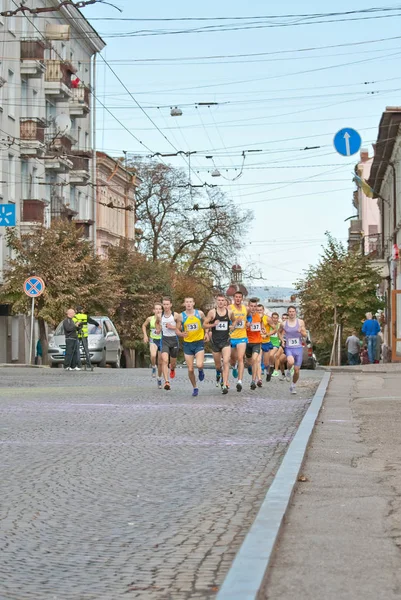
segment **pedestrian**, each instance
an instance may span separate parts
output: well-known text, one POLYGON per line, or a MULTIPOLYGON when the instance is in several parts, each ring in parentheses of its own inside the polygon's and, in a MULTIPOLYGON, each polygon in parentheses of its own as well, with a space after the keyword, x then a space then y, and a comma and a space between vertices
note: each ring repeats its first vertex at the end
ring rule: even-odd
POLYGON ((361 351, 360 355, 361 363, 364 365, 369 364, 369 361, 368 348, 366 344, 361 351))
POLYGON ((375 361, 376 355, 377 340, 377 336, 380 331, 380 326, 377 320, 372 318, 372 313, 368 312, 366 315, 366 319, 363 324, 362 329, 362 333, 366 336, 369 359, 369 361, 372 365, 375 361))
POLYGON ((37 365, 41 365, 43 361, 42 362, 43 353, 41 341, 39 338, 36 345, 36 352, 34 364, 37 365))
POLYGON ((78 329, 77 325, 74 321, 75 313, 74 309, 67 309, 66 318, 63 322, 64 335, 65 335, 66 348, 64 362, 64 369, 69 371, 74 370, 80 371, 81 370, 77 365, 77 349, 79 341, 78 340, 78 329))
POLYGON ((351 336, 347 337, 346 342, 348 357, 348 361, 349 365, 353 366, 354 365, 358 365, 360 360, 360 355, 361 343, 359 338, 357 335, 357 331, 354 329, 351 336))

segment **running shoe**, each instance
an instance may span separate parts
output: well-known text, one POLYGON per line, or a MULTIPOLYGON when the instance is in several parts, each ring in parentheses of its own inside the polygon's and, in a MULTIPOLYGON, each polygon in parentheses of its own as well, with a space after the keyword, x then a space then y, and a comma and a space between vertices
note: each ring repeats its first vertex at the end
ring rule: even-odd
POLYGON ((272 375, 275 375, 270 372, 270 368, 267 372, 266 377, 266 382, 269 382, 271 379, 272 375))
POLYGON ((228 394, 228 387, 223 385, 222 390, 222 394, 224 395, 228 394))
POLYGON ((175 369, 170 369, 170 378, 173 379, 175 378, 175 369))
POLYGON ((156 367, 152 367, 152 378, 155 378, 156 376, 156 367))
POLYGON ((169 382, 165 382, 164 386, 164 390, 169 390, 171 389, 170 384, 169 382))
POLYGON ((257 382, 257 385, 260 389, 263 385, 262 381, 260 378, 257 382))
POLYGON ((282 382, 286 380, 285 374, 283 373, 281 373, 279 378, 279 382, 280 381, 282 382))
POLYGON ((252 366, 248 366, 247 371, 248 369, 248 373, 251 377, 252 375, 252 366))
POLYGON ((291 382, 291 374, 290 370, 287 369, 286 373, 285 374, 285 378, 287 382, 291 382))
POLYGON ((64 368, 65 371, 71 371, 71 368, 69 367, 64 368))
POLYGON ((198 388, 194 388, 193 391, 192 396, 194 397, 198 396, 199 392, 198 388))
POLYGON ((250 387, 250 389, 255 390, 256 388, 256 384, 254 380, 252 380, 250 387))
POLYGON ((236 379, 238 376, 238 371, 237 367, 234 367, 232 370, 232 374, 234 379, 236 379))
POLYGON ((295 384, 291 384, 290 387, 290 393, 295 395, 296 394, 297 394, 296 388, 295 384))
POLYGON ((77 367, 74 368, 76 369, 70 369, 72 370, 79 371, 83 370, 81 368, 77 367))
MULTIPOLYGON (((203 369, 199 369, 198 373, 199 379, 199 381, 203 382, 205 378, 205 374, 203 369)), ((197 389, 196 387, 195 389, 197 389)))
POLYGON ((274 370, 272 374, 272 377, 278 377, 280 375, 280 371, 274 370))
POLYGON ((162 381, 163 380, 159 379, 157 381, 158 388, 161 389, 162 389, 162 381))
POLYGON ((238 381, 236 386, 237 392, 241 392, 242 390, 242 382, 238 381))

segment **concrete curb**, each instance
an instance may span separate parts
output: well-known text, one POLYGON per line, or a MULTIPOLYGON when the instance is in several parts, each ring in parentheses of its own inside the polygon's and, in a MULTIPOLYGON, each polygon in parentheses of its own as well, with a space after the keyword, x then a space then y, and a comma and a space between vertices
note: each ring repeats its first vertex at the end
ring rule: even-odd
POLYGON ((231 567, 217 596, 217 600, 257 600, 260 591, 271 560, 280 529, 295 487, 304 456, 331 377, 330 373, 325 373, 321 382, 291 444, 288 449, 280 467, 266 495, 258 514, 237 554, 231 567))
POLYGON ((50 368, 46 365, 40 365, 22 364, 12 363, 6 364, 8 363, 2 363, 4 364, 0 364, 0 368, 32 368, 37 369, 46 368, 50 368))

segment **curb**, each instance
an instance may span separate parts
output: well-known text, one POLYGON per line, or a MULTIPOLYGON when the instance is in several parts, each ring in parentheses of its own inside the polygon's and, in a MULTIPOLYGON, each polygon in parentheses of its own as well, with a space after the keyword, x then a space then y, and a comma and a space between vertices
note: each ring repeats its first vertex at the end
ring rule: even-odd
POLYGON ((326 372, 299 427, 297 432, 290 445, 271 485, 268 490, 261 507, 243 543, 238 552, 215 600, 257 600, 260 591, 267 571, 269 567, 284 517, 288 508, 311 435, 323 402, 326 391, 332 374, 326 372))
POLYGON ((35 369, 48 368, 48 366, 46 365, 38 365, 24 364, 12 363, 6 364, 8 363, 2 363, 1 365, 0 363, 0 368, 31 368, 35 369))

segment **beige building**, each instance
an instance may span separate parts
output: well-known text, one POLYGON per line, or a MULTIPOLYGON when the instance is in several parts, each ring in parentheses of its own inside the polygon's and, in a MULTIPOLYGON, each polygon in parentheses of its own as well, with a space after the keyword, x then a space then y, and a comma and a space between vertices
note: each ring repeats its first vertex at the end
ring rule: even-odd
POLYGON ((138 184, 138 178, 123 167, 120 161, 102 152, 97 152, 97 165, 96 188, 97 192, 96 213, 96 247, 99 255, 106 257, 109 245, 119 245, 120 241, 126 240, 134 247, 135 239, 135 190, 138 184))

